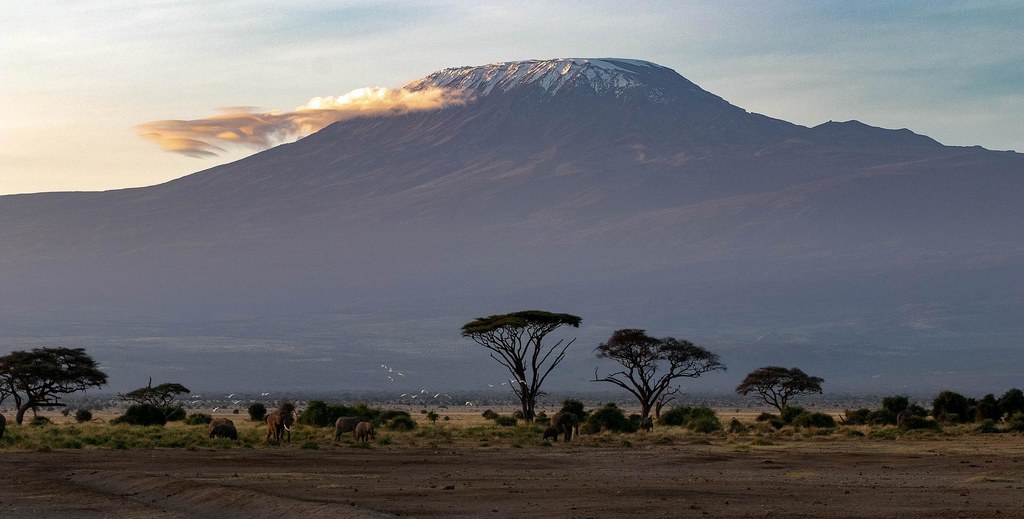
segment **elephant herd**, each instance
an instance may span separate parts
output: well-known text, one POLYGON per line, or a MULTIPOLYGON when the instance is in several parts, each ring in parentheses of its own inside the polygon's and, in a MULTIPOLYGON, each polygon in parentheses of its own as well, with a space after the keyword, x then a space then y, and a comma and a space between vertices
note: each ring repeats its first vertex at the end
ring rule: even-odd
MULTIPOLYGON (((291 428, 295 420, 295 405, 286 401, 277 409, 266 416, 267 430, 266 441, 279 444, 283 438, 289 443, 291 438, 291 428)), ((543 431, 543 439, 552 439, 557 442, 561 435, 566 443, 579 434, 579 419, 575 414, 568 412, 561 412, 552 415, 549 426, 543 431)), ((355 439, 361 442, 367 442, 375 439, 375 430, 373 424, 364 417, 339 417, 335 423, 334 441, 338 441, 344 433, 352 432, 355 439)), ((238 439, 238 433, 233 421, 227 418, 217 418, 210 422, 209 438, 217 438, 238 439)), ((0 439, 5 434, 6 418, 0 413, 0 439)), ((644 423, 643 427, 649 430, 650 425, 644 423)))

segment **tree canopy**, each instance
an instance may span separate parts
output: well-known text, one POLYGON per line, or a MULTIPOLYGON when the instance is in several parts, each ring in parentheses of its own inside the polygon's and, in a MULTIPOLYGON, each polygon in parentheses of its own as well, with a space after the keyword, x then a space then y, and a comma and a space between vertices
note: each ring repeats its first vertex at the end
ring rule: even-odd
POLYGON ((16 423, 21 424, 28 409, 35 411, 38 407, 55 407, 65 405, 60 402, 60 395, 68 394, 94 387, 99 388, 107 383, 107 375, 99 369, 97 362, 88 355, 83 348, 37 348, 30 351, 15 351, 0 358, 0 387, 4 388, 0 394, 0 399, 13 396, 17 408, 16 423))
POLYGON ((643 329, 621 329, 614 332, 610 338, 596 348, 596 355, 600 358, 613 359, 624 368, 599 379, 595 369, 595 381, 607 382, 620 386, 635 396, 641 405, 641 416, 645 419, 676 378, 694 378, 713 370, 726 370, 717 355, 691 342, 670 337, 662 338, 649 337, 643 329))
POLYGON ((808 375, 798 368, 785 368, 777 366, 767 366, 755 370, 748 374, 736 389, 737 394, 746 395, 752 391, 759 394, 765 402, 775 407, 781 412, 787 405, 789 400, 796 395, 822 392, 821 385, 824 381, 822 378, 808 375))
POLYGON ((551 332, 562 326, 580 327, 581 318, 575 315, 534 310, 478 318, 462 326, 462 336, 467 337, 490 351, 490 357, 502 364, 512 376, 509 385, 520 400, 525 420, 529 422, 533 420, 537 396, 541 394, 541 386, 550 373, 564 358, 566 350, 575 340, 560 340, 550 347, 543 346, 543 339, 551 332))
POLYGON ((148 404, 162 408, 168 407, 179 395, 191 393, 188 388, 178 383, 164 383, 153 387, 151 377, 147 386, 122 394, 117 394, 120 398, 140 404, 148 404))

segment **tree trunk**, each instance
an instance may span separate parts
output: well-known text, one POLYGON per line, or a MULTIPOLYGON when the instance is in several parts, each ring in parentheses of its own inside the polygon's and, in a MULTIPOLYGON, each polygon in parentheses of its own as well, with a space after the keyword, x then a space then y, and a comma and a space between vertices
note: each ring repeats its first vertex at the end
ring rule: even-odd
POLYGON ((641 420, 648 418, 650 415, 652 407, 652 404, 647 402, 641 402, 641 420))
POLYGON ((30 409, 33 408, 32 402, 30 401, 24 404, 18 408, 16 416, 16 423, 22 426, 25 413, 30 409))

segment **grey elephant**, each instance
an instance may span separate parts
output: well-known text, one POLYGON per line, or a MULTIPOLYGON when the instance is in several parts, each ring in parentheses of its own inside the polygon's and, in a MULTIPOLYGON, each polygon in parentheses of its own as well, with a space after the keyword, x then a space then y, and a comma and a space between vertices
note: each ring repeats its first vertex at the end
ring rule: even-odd
POLYGON ((6 425, 6 419, 1 413, 0 415, 0 438, 1 440, 3 436, 5 431, 6 425))
MULTIPOLYGON (((550 428, 554 428, 556 431, 553 436, 556 442, 559 434, 563 434, 565 442, 569 442, 574 435, 579 436, 579 420, 578 416, 570 412, 560 412, 552 415, 550 423, 550 428)), ((545 435, 548 433, 545 430, 545 435)))
POLYGON ((375 439, 375 430, 373 424, 369 422, 364 421, 357 424, 355 428, 354 433, 356 440, 360 442, 366 442, 375 439))
POLYGON ((233 440, 237 440, 238 438, 237 430, 232 420, 224 418, 222 418, 211 421, 211 426, 209 434, 209 438, 227 438, 233 440))
POLYGON ((544 430, 543 435, 544 440, 551 438, 556 442, 559 435, 559 431, 557 428, 549 426, 544 430))
POLYGON ((336 420, 335 427, 334 441, 338 441, 343 433, 354 432, 358 424, 362 422, 366 422, 368 418, 362 417, 340 417, 336 420))

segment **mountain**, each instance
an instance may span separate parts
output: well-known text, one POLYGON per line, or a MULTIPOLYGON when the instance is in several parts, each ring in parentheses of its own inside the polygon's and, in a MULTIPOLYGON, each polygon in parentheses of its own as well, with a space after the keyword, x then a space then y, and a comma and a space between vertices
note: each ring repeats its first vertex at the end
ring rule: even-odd
POLYGON ((0 350, 55 343, 85 345, 105 363, 116 389, 137 387, 147 375, 200 387, 326 390, 390 389, 378 365, 409 365, 409 384, 448 389, 477 389, 504 376, 483 352, 457 335, 461 324, 482 315, 534 308, 579 314, 584 323, 554 389, 592 390, 593 347, 620 327, 646 328, 651 334, 690 338, 722 354, 731 371, 694 382, 686 391, 729 390, 748 370, 763 364, 797 365, 824 378, 833 390, 929 390, 940 387, 1001 391, 1020 381, 1024 272, 1024 213, 1019 208, 1024 186, 1024 155, 947 146, 907 130, 880 129, 856 121, 832 122, 809 128, 742 110, 659 64, 623 59, 559 59, 522 61, 442 70, 407 85, 406 89, 451 88, 464 100, 441 109, 353 119, 334 124, 306 138, 157 186, 93 193, 57 193, 0 196, 0 350))

